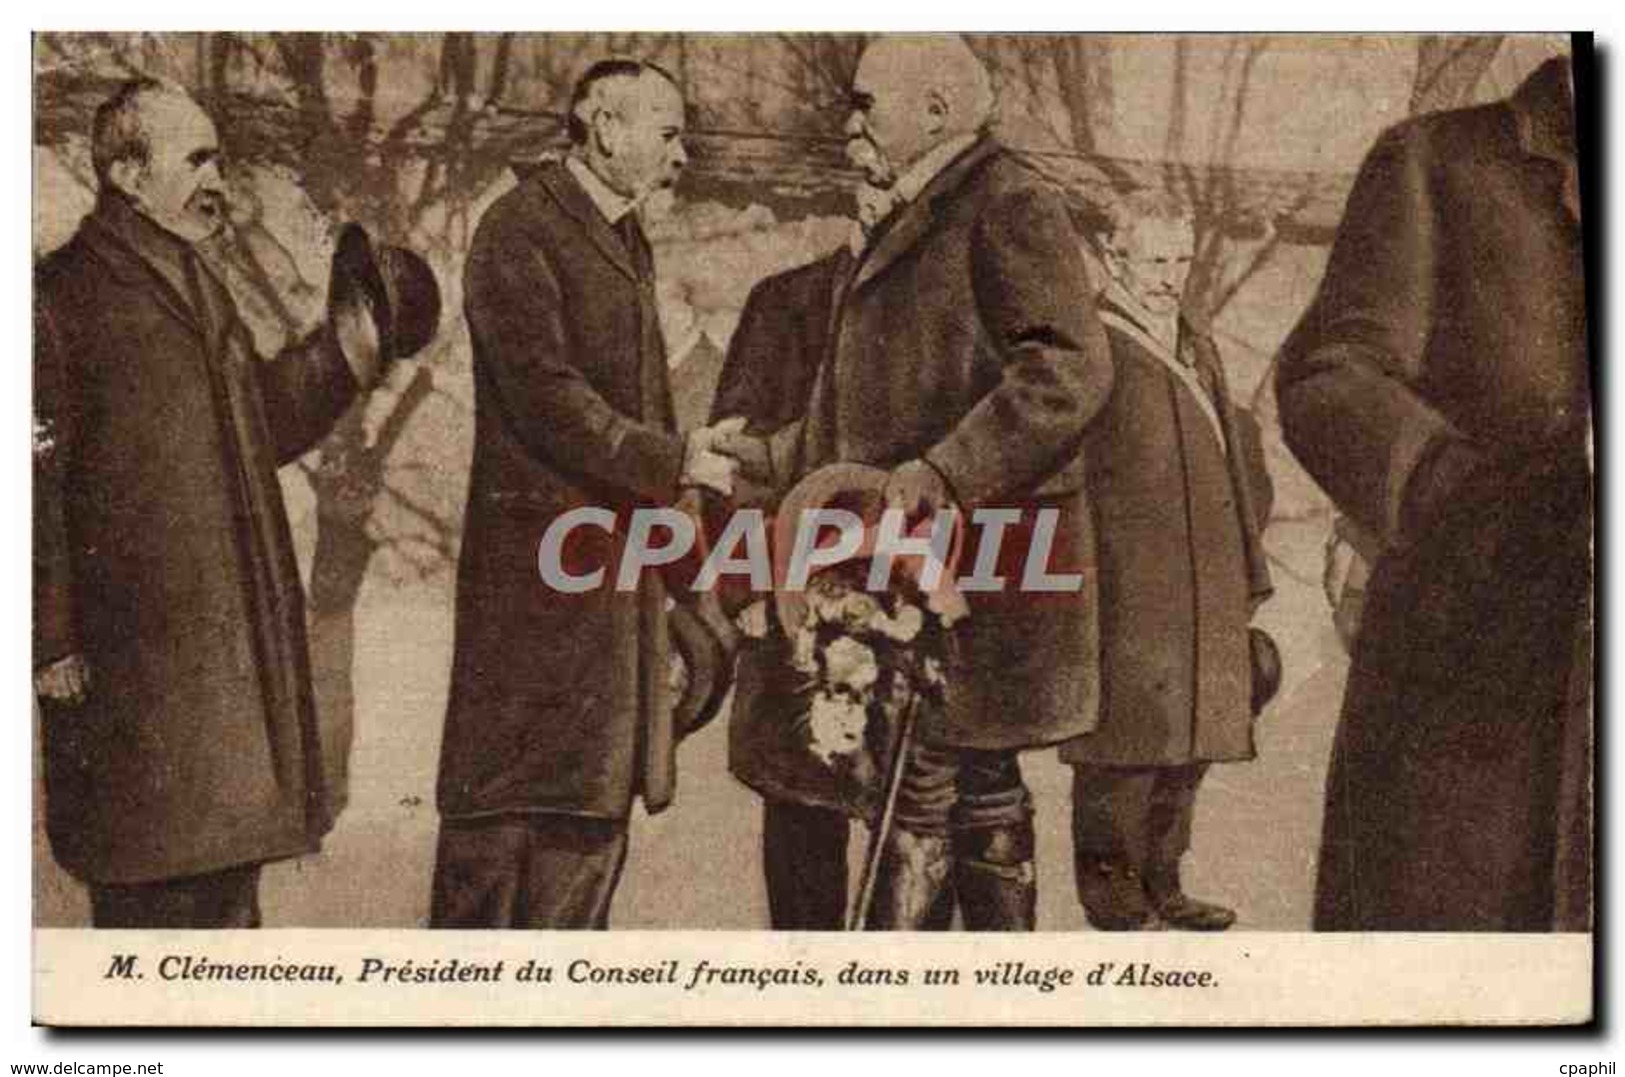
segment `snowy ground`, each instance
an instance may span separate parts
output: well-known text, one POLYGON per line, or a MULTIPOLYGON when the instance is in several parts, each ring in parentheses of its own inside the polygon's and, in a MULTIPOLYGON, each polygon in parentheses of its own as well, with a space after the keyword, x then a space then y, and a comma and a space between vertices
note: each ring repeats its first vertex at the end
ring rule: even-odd
MULTIPOLYGON (((451 642, 450 608, 440 596, 379 586, 364 591, 358 619, 357 695, 362 709, 352 763, 352 802, 320 855, 273 866, 266 872, 262 900, 270 926, 415 927, 426 918, 436 824, 433 790, 451 642), (388 638, 390 646, 367 648, 366 641, 388 638)), ((1287 579, 1260 619, 1283 640, 1290 677, 1282 697, 1261 722, 1259 758, 1254 763, 1213 768, 1199 801, 1193 852, 1186 860, 1190 891, 1237 905, 1242 929, 1295 930, 1307 927, 1325 764, 1343 679, 1343 663, 1334 660, 1316 670, 1317 655, 1333 650, 1318 589, 1287 579)), ((681 749, 679 802, 660 817, 636 819, 628 867, 614 907, 613 923, 619 927, 729 929, 765 927, 766 904, 760 869, 759 801, 725 772, 726 714, 681 749)), ((1069 771, 1047 751, 1028 754, 1023 764, 1038 804, 1041 929, 1080 930, 1085 925, 1070 882, 1069 771)), ((89 912, 82 891, 51 862, 36 820, 36 917, 41 926, 84 925, 89 912)))

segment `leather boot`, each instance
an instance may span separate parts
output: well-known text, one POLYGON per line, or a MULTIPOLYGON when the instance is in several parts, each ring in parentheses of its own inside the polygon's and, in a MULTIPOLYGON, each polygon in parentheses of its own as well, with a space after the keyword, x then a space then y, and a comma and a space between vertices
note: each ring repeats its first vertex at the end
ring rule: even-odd
POLYGON ((945 931, 951 926, 954 894, 948 883, 951 866, 949 842, 945 836, 920 835, 898 826, 893 829, 880 861, 868 924, 868 930, 907 931, 945 931))
POLYGON ((1197 931, 1223 931, 1233 925, 1237 917, 1234 910, 1221 905, 1196 899, 1183 892, 1177 864, 1171 867, 1161 867, 1147 872, 1146 891, 1151 905, 1171 929, 1197 931))
POLYGON ((1030 820, 1019 825, 960 831, 955 833, 955 883, 964 929, 972 931, 1034 931, 1036 926, 1036 875, 1033 857, 1034 836, 1030 820))
POLYGON ((1089 922, 1097 930, 1120 931, 1165 931, 1168 925, 1161 918, 1146 894, 1141 875, 1137 868, 1124 860, 1080 854, 1074 859, 1079 897, 1089 922))

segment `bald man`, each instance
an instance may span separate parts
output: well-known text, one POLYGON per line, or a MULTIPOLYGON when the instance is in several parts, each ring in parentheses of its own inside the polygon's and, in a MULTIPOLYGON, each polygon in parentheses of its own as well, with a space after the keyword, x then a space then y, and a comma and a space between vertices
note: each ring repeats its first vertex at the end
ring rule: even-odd
MULTIPOLYGON (((901 789, 895 830, 885 848, 870 927, 900 930, 947 927, 956 895, 967 929, 1032 930, 1036 906, 1031 799, 1017 765, 1017 751, 1068 739, 1093 728, 1098 698, 1096 667, 1088 657, 1099 652, 1091 566, 1094 548, 1079 445, 1110 392, 1113 371, 1107 343, 1091 307, 1076 300, 1090 291, 1079 245, 1059 193, 1016 160, 986 130, 994 103, 987 72, 958 37, 882 38, 867 49, 857 70, 847 126, 849 155, 875 185, 893 191, 899 208, 876 228, 840 301, 835 342, 813 387, 806 418, 763 442, 731 435, 719 443, 753 476, 786 485, 830 462, 853 461, 890 470, 886 501, 918 517, 944 506, 1015 508, 1029 527, 1039 509, 1054 509, 1058 522, 1050 566, 1077 575, 1075 592, 970 594, 971 614, 952 631, 946 705, 922 716, 901 789)), ((1005 537, 1013 547, 1024 541, 1018 524, 1005 537)))

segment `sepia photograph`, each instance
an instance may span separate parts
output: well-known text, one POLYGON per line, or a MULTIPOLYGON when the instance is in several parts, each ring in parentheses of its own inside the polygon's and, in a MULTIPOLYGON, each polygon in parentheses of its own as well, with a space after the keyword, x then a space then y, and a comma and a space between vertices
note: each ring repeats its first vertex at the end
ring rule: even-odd
POLYGON ((39 32, 32 33, 32 1016, 38 1024, 1579 1025, 1594 1019, 1595 366, 1596 54, 1589 33, 39 32))

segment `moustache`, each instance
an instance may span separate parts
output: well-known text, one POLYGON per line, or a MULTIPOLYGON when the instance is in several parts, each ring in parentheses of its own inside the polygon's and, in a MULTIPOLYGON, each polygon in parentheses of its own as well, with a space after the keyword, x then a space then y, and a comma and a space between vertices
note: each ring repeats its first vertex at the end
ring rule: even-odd
POLYGON ((192 212, 211 220, 224 220, 230 205, 222 192, 207 190, 194 193, 188 200, 187 205, 192 212))

